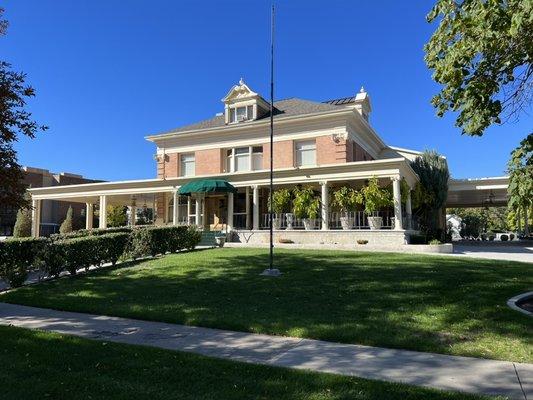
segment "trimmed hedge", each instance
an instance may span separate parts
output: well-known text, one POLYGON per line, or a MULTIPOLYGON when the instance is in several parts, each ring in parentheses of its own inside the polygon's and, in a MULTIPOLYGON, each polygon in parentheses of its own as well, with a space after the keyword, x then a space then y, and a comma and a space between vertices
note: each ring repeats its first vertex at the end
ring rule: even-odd
POLYGON ((26 279, 30 270, 40 268, 48 275, 56 277, 65 270, 74 275, 80 267, 88 270, 90 266, 99 266, 109 261, 113 266, 121 258, 139 258, 179 251, 185 249, 193 250, 201 239, 201 232, 194 227, 176 226, 163 227, 121 228, 105 230, 99 230, 85 231, 81 236, 57 235, 50 239, 42 238, 29 238, 8 240, 0 243, 0 278, 6 280, 13 288, 22 285, 26 279))
POLYGON ((44 238, 21 238, 17 239, 10 239, 0 242, 0 278, 8 282, 13 287, 21 286, 27 278, 29 271, 40 268, 42 264, 43 257, 48 240, 44 238))
POLYGON ((67 233, 63 234, 53 234, 49 236, 53 240, 59 240, 77 238, 91 236, 106 235, 112 233, 130 233, 134 228, 127 226, 125 227, 114 227, 103 229, 96 228, 87 230, 88 229, 82 229, 67 233))

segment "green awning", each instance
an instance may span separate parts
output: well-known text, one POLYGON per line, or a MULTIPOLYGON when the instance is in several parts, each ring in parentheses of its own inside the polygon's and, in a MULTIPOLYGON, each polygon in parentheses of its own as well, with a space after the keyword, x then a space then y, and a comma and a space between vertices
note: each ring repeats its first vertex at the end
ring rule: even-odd
POLYGON ((177 194, 188 196, 192 195, 194 193, 236 193, 237 189, 232 185, 228 182, 224 180, 206 179, 192 181, 180 187, 177 194))

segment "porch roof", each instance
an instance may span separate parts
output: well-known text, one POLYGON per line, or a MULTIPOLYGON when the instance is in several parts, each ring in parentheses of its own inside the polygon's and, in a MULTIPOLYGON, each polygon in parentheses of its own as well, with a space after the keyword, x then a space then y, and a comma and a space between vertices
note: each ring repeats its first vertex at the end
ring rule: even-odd
POLYGON ((448 187, 448 195, 446 207, 470 207, 497 206, 503 206, 507 205, 508 199, 508 194, 509 176, 502 176, 500 177, 477 178, 471 179, 450 179, 448 187))
MULTIPOLYGON (((409 185, 413 187, 419 178, 404 158, 378 160, 354 162, 316 166, 278 169, 274 170, 274 184, 278 185, 283 184, 313 183, 325 181, 332 182, 351 180, 364 180, 375 176, 379 178, 404 177, 409 185)), ((199 178, 195 177, 178 177, 174 178, 106 182, 48 187, 29 189, 32 199, 37 200, 51 199, 56 200, 66 200, 76 202, 97 202, 100 195, 121 196, 142 193, 150 193, 173 192, 183 185, 199 178)), ((207 176, 200 176, 204 179, 225 179, 237 188, 256 185, 265 186, 269 184, 269 170, 226 173, 207 176)))

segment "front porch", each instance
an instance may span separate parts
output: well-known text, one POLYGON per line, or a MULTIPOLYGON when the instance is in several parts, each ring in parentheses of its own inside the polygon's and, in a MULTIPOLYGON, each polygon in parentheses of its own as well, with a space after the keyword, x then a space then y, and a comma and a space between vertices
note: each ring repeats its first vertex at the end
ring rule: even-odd
MULTIPOLYGON (((34 189, 30 190, 33 203, 33 236, 40 236, 40 203, 46 199, 63 200, 85 203, 86 229, 108 227, 107 213, 101 211, 112 205, 128 206, 128 225, 139 224, 139 216, 148 210, 153 224, 195 225, 204 230, 212 230, 236 233, 230 237, 243 241, 251 232, 258 241, 269 230, 268 199, 269 195, 268 170, 246 173, 222 174, 213 177, 158 179, 140 181, 112 182, 34 189), (204 178, 225 179, 236 188, 236 193, 193 193, 188 196, 180 196, 179 189, 186 183, 204 178), (96 211, 99 218, 94 218, 96 211)), ((408 232, 415 227, 411 212, 410 192, 418 178, 404 159, 389 159, 293 169, 277 170, 274 180, 274 190, 282 188, 291 189, 300 186, 310 187, 320 199, 320 216, 312 221, 313 231, 304 231, 303 221, 289 213, 275 214, 281 223, 276 232, 283 232, 291 237, 301 236, 300 240, 314 240, 318 242, 338 243, 350 239, 352 243, 360 236, 367 240, 385 242, 408 242, 408 232), (347 215, 351 223, 351 229, 343 230, 341 226, 341 213, 330 206, 331 193, 342 185, 360 189, 369 178, 378 178, 381 187, 392 186, 393 207, 376 211, 375 216, 382 217, 382 226, 378 234, 369 228, 368 218, 362 210, 350 211, 347 215), (406 199, 402 205, 401 184, 403 178, 409 187, 406 199)))

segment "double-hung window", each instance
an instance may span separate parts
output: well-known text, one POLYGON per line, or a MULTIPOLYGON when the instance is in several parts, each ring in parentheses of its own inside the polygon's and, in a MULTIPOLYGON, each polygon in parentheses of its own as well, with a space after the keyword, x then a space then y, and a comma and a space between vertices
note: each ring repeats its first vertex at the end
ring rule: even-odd
POLYGON ((189 153, 191 154, 182 154, 180 157, 180 175, 183 176, 194 176, 195 174, 195 157, 194 153, 189 153))
POLYGON ((316 140, 307 140, 303 141, 296 142, 295 146, 296 158, 296 166, 311 166, 316 165, 316 140))

